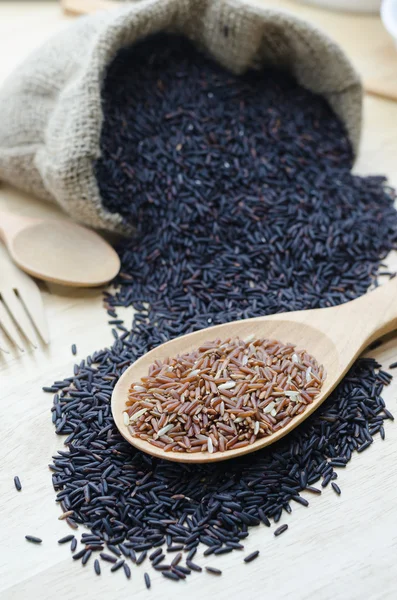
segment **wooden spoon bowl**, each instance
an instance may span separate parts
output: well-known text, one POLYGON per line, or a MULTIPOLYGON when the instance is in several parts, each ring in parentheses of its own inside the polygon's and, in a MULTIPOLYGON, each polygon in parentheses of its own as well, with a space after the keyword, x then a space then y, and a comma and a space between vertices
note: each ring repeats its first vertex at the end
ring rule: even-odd
POLYGON ((397 278, 382 287, 355 300, 336 307, 286 313, 233 322, 209 328, 176 338, 157 347, 140 358, 127 369, 117 383, 113 392, 111 405, 113 417, 120 432, 126 440, 140 450, 154 456, 176 462, 193 463, 217 462, 238 457, 265 447, 277 441, 290 432, 314 412, 329 395, 339 382, 357 357, 367 345, 377 338, 397 328, 397 278), (241 448, 212 453, 206 452, 195 453, 164 451, 160 448, 132 435, 123 421, 123 416, 130 386, 148 374, 149 367, 154 361, 176 356, 194 350, 205 342, 218 338, 222 340, 232 337, 248 338, 253 335, 257 338, 267 338, 276 339, 284 343, 293 343, 300 349, 304 349, 325 367, 327 375, 319 394, 302 414, 298 415, 283 428, 269 436, 258 439, 252 444, 241 448))
POLYGON ((24 271, 40 279, 59 284, 76 287, 92 287, 105 284, 116 276, 120 268, 120 261, 116 252, 103 238, 93 231, 67 220, 55 219, 42 219, 23 217, 1 212, 0 217, 0 233, 14 262, 24 271))

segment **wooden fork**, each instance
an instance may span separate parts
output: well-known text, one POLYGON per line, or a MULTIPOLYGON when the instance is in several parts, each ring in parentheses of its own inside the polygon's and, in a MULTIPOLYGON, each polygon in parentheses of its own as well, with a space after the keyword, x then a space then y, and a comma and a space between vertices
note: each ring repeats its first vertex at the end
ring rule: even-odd
POLYGON ((0 350, 6 351, 7 339, 15 345, 19 350, 23 351, 27 341, 36 348, 39 342, 38 333, 44 342, 48 344, 49 338, 41 294, 35 282, 12 262, 4 246, 0 242, 0 350))

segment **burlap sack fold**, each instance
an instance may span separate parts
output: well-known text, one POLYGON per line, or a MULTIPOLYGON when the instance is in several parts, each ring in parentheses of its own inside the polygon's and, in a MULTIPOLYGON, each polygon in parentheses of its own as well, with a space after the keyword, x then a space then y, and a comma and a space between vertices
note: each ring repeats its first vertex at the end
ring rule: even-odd
POLYGON ((360 138, 362 93, 359 77, 340 48, 319 31, 294 16, 235 0, 144 0, 137 3, 125 5, 117 10, 81 18, 36 51, 12 73, 0 89, 0 178, 42 198, 57 202, 74 219, 94 227, 122 232, 127 230, 120 215, 110 213, 103 207, 92 165, 100 154, 100 134, 103 115, 101 108, 101 86, 106 68, 120 48, 127 46, 150 34, 164 30, 185 34, 221 64, 238 74, 251 67, 259 68, 263 65, 279 66, 290 71, 301 85, 324 96, 345 125, 355 152, 360 138))

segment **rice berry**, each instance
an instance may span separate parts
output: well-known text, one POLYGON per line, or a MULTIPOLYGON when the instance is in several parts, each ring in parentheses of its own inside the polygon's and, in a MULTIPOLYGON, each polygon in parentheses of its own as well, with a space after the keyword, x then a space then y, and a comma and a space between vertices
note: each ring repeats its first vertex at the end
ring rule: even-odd
MULTIPOLYGON (((74 510, 69 525, 84 524, 116 555, 120 544, 131 550, 131 563, 157 547, 193 549, 202 543, 211 555, 225 548, 241 547, 251 527, 276 523, 298 503, 307 502, 300 492, 323 493, 356 451, 368 449, 377 433, 385 437, 384 421, 393 419, 382 398, 382 388, 390 382, 373 359, 360 359, 318 411, 285 439, 263 451, 222 464, 186 465, 155 459, 132 448, 117 431, 110 411, 110 398, 117 379, 139 356, 173 337, 215 324, 285 311, 333 306, 360 296, 376 283, 384 258, 397 244, 397 215, 393 207, 394 193, 381 177, 361 177, 351 174, 352 152, 344 127, 323 99, 304 89, 285 73, 267 69, 233 75, 196 50, 191 43, 176 36, 160 34, 119 52, 109 67, 103 83, 103 124, 101 134, 101 155, 94 164, 98 185, 105 206, 135 227, 135 233, 118 244, 122 270, 104 299, 115 337, 112 347, 97 351, 74 366, 73 374, 43 389, 54 394, 53 418, 57 434, 66 435, 66 449, 55 454, 51 467, 54 487, 62 513, 74 510), (125 326, 117 314, 118 307, 134 307, 132 326, 125 326)), ((153 567, 175 582, 188 575, 177 567, 158 564, 153 567)), ((199 571, 201 567, 188 559, 187 568, 199 571)), ((122 566, 122 559, 111 567, 114 571, 122 566)))

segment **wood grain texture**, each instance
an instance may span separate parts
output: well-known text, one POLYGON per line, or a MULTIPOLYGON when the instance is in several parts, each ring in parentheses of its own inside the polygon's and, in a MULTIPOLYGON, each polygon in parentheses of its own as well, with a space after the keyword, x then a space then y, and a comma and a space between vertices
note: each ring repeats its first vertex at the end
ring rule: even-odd
MULTIPOLYGON (((100 577, 95 576, 91 562, 84 568, 72 562, 68 548, 58 546, 56 540, 71 530, 57 518, 60 513, 51 484, 51 476, 47 466, 56 450, 62 448, 62 440, 55 435, 50 416, 52 397, 41 392, 41 386, 71 374, 73 363, 95 350, 113 342, 99 290, 77 290, 41 285, 52 342, 17 359, 17 354, 0 355, 1 446, 0 451, 0 594, 1 600, 24 600, 28 598, 46 600, 97 600, 119 598, 146 600, 151 597, 178 600, 201 600, 213 596, 220 600, 271 598, 275 600, 393 600, 397 595, 395 560, 397 553, 397 470, 395 466, 397 443, 397 424, 386 423, 386 441, 377 440, 373 446, 361 455, 354 456, 346 469, 340 471, 338 481, 343 493, 339 498, 329 489, 319 498, 307 495, 311 507, 294 506, 292 516, 283 516, 282 523, 289 523, 289 530, 278 539, 265 527, 252 528, 244 554, 259 548, 261 555, 255 562, 245 566, 241 553, 203 559, 199 551, 197 563, 218 566, 225 572, 221 580, 206 574, 193 574, 187 585, 165 581, 160 573, 150 572, 153 588, 147 592, 143 579, 145 568, 133 569, 131 580, 127 581, 122 571, 112 574, 105 564, 100 577), (34 546, 24 540, 26 533, 43 537, 42 546, 34 546), (16 492, 13 482, 14 475, 20 475, 23 490, 16 492), (70 347, 75 342, 78 349, 77 357, 72 356, 70 347)), ((28 2, 2 1, 0 5, 0 80, 37 45, 64 26, 66 21, 57 2, 28 2)), ((385 173, 397 186, 397 103, 366 97, 363 139, 355 170, 359 173, 385 173)), ((5 186, 0 187, 0 205, 16 213, 43 216, 59 214, 54 206, 41 204, 5 186)), ((397 337, 393 336, 373 354, 386 366, 397 359, 397 337)), ((397 381, 383 393, 390 410, 397 413, 397 381)), ((371 46, 373 40, 364 26, 354 43, 371 46)), ((321 11, 300 6, 307 16, 318 19, 321 11)), ((345 45, 353 43, 347 27, 345 45)), ((389 258, 391 266, 397 268, 397 256, 389 258)), ((364 23, 372 17, 355 17, 364 23)), ((340 38, 344 29, 340 18, 340 38)), ((335 14, 334 28, 338 28, 335 14)))

